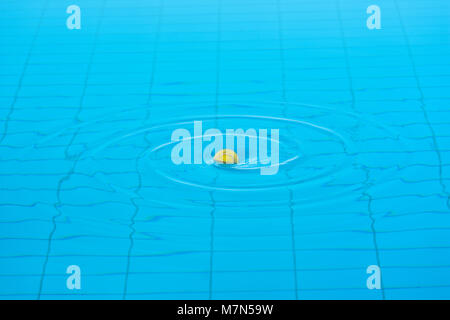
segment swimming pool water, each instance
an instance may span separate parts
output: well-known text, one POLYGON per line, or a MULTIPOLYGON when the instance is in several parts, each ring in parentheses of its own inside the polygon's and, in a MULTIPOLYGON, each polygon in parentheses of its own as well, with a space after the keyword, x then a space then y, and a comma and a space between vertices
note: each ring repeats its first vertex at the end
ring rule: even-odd
POLYGON ((20 1, 2 0, 0 10, 0 299, 450 299, 450 3, 445 0, 192 0, 139 0, 20 1), (279 129, 279 172, 262 176, 259 170, 240 170, 205 164, 173 164, 171 134, 179 128, 192 132, 197 120, 206 129, 279 129), (73 3, 81 8, 81 30, 66 28, 67 7, 73 3), (381 8, 381 29, 368 30, 366 8, 374 3, 381 8), (81 289, 67 288, 67 268, 73 264, 81 269, 81 289), (368 266, 381 267, 381 289, 367 289, 368 266))

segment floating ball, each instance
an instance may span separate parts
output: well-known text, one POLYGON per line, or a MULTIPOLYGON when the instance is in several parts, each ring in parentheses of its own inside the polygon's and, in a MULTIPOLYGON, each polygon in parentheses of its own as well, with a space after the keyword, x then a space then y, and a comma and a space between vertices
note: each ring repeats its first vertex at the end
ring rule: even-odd
POLYGON ((236 164, 239 162, 237 154, 232 150, 228 149, 223 149, 216 153, 215 157, 214 155, 214 160, 216 163, 227 164, 236 164))

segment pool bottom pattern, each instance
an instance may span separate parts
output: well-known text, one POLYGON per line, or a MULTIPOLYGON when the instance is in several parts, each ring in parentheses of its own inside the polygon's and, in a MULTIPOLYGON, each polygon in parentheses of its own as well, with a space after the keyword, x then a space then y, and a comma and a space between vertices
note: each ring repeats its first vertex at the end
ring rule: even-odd
POLYGON ((446 89, 449 84, 449 22, 447 1, 378 1, 382 11, 382 30, 367 30, 365 6, 356 1, 260 1, 196 1, 188 7, 183 1, 78 1, 83 17, 81 30, 65 29, 65 6, 52 0, 17 3, 8 0, 0 4, 1 29, 0 66, 0 299, 450 299, 449 137, 450 112, 446 89), (204 128, 280 129, 280 161, 294 158, 273 175, 228 170, 212 165, 176 165, 170 159, 172 131, 181 128, 192 129, 194 121, 202 121, 204 128), (367 289, 368 267, 375 265, 381 268, 381 289, 367 289), (68 266, 80 267, 80 289, 68 289, 68 266))

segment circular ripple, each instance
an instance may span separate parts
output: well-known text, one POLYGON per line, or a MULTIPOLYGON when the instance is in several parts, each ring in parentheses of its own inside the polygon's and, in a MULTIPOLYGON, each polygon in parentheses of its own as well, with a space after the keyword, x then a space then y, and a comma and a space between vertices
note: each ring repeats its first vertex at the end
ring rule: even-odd
POLYGON ((90 133, 79 155, 78 165, 89 169, 93 176, 109 188, 126 197, 138 198, 142 201, 167 207, 193 207, 208 210, 213 206, 217 208, 241 208, 270 207, 285 208, 287 203, 309 205, 325 201, 333 201, 346 197, 359 198, 364 190, 374 185, 379 187, 396 178, 398 164, 403 162, 404 144, 399 136, 381 124, 359 115, 330 108, 301 104, 266 103, 249 105, 231 104, 216 107, 208 105, 198 106, 152 106, 150 116, 146 121, 147 112, 141 108, 131 109, 102 118, 68 127, 37 143, 32 148, 39 147, 75 131, 81 136, 85 132, 99 132, 98 137, 90 133), (280 167, 275 175, 261 175, 261 165, 220 166, 207 164, 174 164, 171 159, 171 150, 175 143, 171 141, 171 135, 174 130, 182 128, 190 130, 192 142, 203 137, 193 137, 193 121, 202 121, 203 132, 210 128, 216 128, 225 133, 225 129, 279 129, 280 167), (398 153, 392 158, 392 152, 398 153))
MULTIPOLYGON (((172 132, 177 129, 182 128, 193 132, 194 121, 202 121, 203 131, 213 128, 217 128, 225 135, 226 129, 241 129, 245 132, 248 128, 269 130, 274 129, 279 130, 279 154, 278 165, 272 165, 272 174, 262 174, 267 167, 260 164, 251 165, 221 166, 206 164, 174 164, 171 160, 171 150, 179 141, 163 143, 152 149, 142 158, 143 175, 147 175, 149 171, 153 171, 171 181, 189 186, 213 190, 240 191, 254 191, 258 189, 264 189, 283 188, 301 183, 309 183, 315 180, 328 176, 333 172, 346 165, 346 157, 349 153, 350 146, 343 137, 333 131, 306 121, 283 118, 253 115, 220 115, 201 118, 166 126, 167 137, 170 138, 172 132), (327 151, 322 147, 326 143, 327 151)), ((200 142, 205 137, 192 135, 188 140, 192 152, 194 141, 200 142)), ((268 145, 273 141, 267 141, 268 145)))

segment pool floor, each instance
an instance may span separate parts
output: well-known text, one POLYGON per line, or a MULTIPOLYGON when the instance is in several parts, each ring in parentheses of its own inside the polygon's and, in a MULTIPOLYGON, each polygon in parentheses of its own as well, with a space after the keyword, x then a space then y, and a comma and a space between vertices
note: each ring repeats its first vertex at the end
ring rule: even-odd
POLYGON ((450 299, 450 2, 446 0, 346 0, 148 0, 2 1, 0 10, 0 299, 450 299), (171 157, 173 131, 184 128, 194 136, 194 124, 201 122, 203 133, 209 129, 279 130, 279 168, 275 174, 262 175, 260 170, 238 170, 206 164, 176 164, 171 157), (67 8, 74 3, 81 9, 80 29, 67 27, 67 8), (375 3, 380 9, 381 29, 370 29, 365 22, 372 15, 365 10, 375 3))

